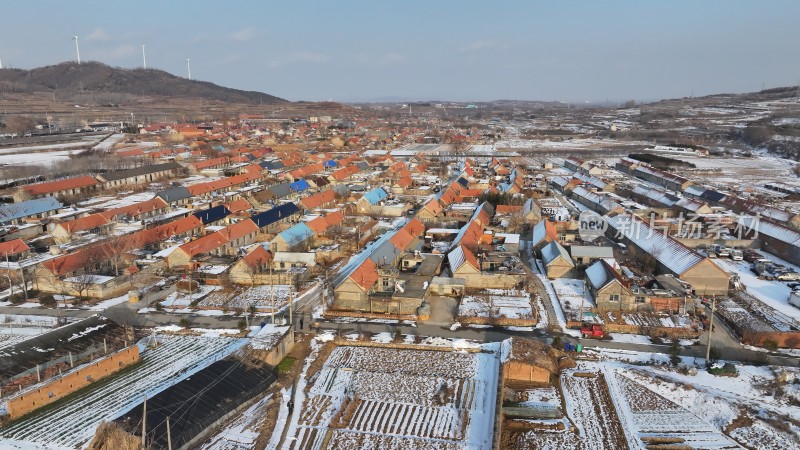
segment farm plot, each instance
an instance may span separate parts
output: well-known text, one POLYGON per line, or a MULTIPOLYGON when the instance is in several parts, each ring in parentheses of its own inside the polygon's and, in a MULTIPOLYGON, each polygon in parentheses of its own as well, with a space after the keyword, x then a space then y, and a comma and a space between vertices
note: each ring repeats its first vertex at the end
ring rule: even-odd
POLYGON ((13 423, 0 431, 0 448, 5 438, 34 442, 40 444, 75 448, 89 441, 100 421, 114 419, 131 409, 141 401, 144 395, 153 396, 175 383, 188 377, 244 345, 247 339, 216 338, 185 336, 159 336, 160 345, 141 354, 141 363, 126 371, 103 380, 38 412, 13 423))
POLYGON ((271 312, 272 308, 273 291, 274 295, 275 310, 278 311, 288 304, 289 295, 291 287, 287 285, 277 285, 273 286, 265 285, 259 285, 235 290, 215 291, 197 303, 198 307, 205 308, 213 308, 246 309, 253 305, 261 312, 271 312))
POLYGON ((499 360, 496 352, 488 351, 477 353, 443 351, 340 346, 334 349, 322 367, 310 380, 303 406, 289 426, 289 449, 321 449, 324 440, 328 440, 328 448, 465 449, 483 449, 491 445, 499 360))
MULTIPOLYGON (((769 449, 781 449, 796 448, 800 438, 800 429, 793 424, 800 418, 800 411, 787 397, 775 398, 769 384, 775 377, 767 367, 738 366, 739 376, 735 378, 717 377, 702 371, 692 377, 648 367, 635 367, 627 366, 621 374, 643 387, 635 387, 635 389, 647 389, 675 403, 695 417, 695 427, 706 423, 711 431, 703 432, 686 428, 685 424, 676 423, 672 432, 666 431, 670 425, 661 424, 663 435, 684 438, 684 445, 703 448, 739 448, 739 443, 748 448, 769 449)), ((647 427, 656 427, 649 423, 647 427)))
POLYGON ((554 429, 531 430, 518 433, 513 436, 510 448, 528 450, 547 448, 565 448, 586 450, 605 449, 624 449, 629 448, 627 440, 608 390, 603 373, 595 367, 589 368, 584 364, 578 368, 563 372, 560 379, 566 407, 566 414, 577 431, 554 429))
POLYGON ((617 401, 620 416, 626 416, 627 431, 635 436, 643 447, 649 443, 671 443, 688 446, 692 448, 718 449, 739 448, 737 444, 701 418, 651 390, 627 376, 627 369, 608 369, 606 372, 611 394, 617 401))
POLYGON ((529 293, 517 290, 490 289, 485 292, 473 295, 465 296, 460 303, 458 313, 458 321, 462 323, 480 323, 505 322, 518 325, 532 325, 536 318, 533 309, 529 293))

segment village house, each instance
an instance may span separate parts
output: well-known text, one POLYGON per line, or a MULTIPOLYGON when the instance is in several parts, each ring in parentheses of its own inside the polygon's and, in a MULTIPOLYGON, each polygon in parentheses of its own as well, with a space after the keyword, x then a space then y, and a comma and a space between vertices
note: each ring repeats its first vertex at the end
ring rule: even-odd
POLYGON ((593 263, 601 259, 613 258, 614 256, 612 247, 606 246, 587 246, 571 245, 569 251, 572 258, 576 265, 581 266, 585 266, 593 263))
POLYGON ((305 250, 309 248, 314 237, 314 233, 305 222, 300 222, 281 232, 272 240, 271 247, 274 252, 283 252, 305 250))
POLYGON ((645 222, 633 216, 625 214, 612 217, 607 217, 608 229, 606 233, 609 238, 621 240, 628 247, 633 246, 636 251, 636 256, 641 260, 654 259, 661 273, 670 273, 689 283, 697 295, 726 295, 729 287, 729 275, 712 261, 665 234, 659 230, 653 229, 645 222))
POLYGON ((97 180, 103 185, 103 189, 109 189, 128 188, 146 184, 164 179, 173 177, 183 170, 183 167, 176 163, 168 163, 145 166, 130 169, 111 172, 98 175, 97 180))
POLYGON ((542 248, 540 252, 541 258, 543 264, 548 278, 552 279, 570 277, 574 274, 575 269, 575 265, 567 251, 558 242, 553 241, 542 248))
POLYGON ((82 196, 94 191, 98 185, 98 181, 94 178, 90 176, 84 176, 80 177, 72 178, 22 186, 15 191, 13 195, 14 201, 18 203, 23 201, 45 197, 54 197, 60 199, 82 196))
POLYGON ((4 242, 0 242, 0 257, 4 261, 14 262, 26 258, 30 255, 30 249, 28 245, 20 239, 15 239, 13 240, 4 242))
POLYGON ((167 257, 168 266, 172 268, 183 268, 191 265, 194 259, 202 255, 233 256, 238 252, 240 247, 253 243, 258 233, 258 227, 251 219, 245 219, 218 231, 211 233, 182 245, 170 253, 167 257))
POLYGON ((38 221, 57 213, 64 206, 54 197, 45 197, 42 198, 15 203, 0 205, 0 225, 22 225, 29 221, 34 220, 38 221))
POLYGON ((268 283, 270 281, 265 279, 272 264, 273 257, 273 253, 261 244, 256 244, 246 255, 238 260, 232 265, 228 275, 231 282, 238 284, 248 284, 255 285, 268 283))

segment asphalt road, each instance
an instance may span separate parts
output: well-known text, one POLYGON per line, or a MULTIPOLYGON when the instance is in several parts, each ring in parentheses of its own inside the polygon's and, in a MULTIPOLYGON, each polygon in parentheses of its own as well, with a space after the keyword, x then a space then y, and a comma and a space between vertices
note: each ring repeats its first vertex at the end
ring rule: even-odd
MULTIPOLYGON (((126 302, 101 311, 61 308, 57 310, 42 308, 0 307, 0 314, 59 315, 69 317, 84 318, 96 314, 102 314, 122 324, 144 327, 150 327, 177 324, 183 318, 188 319, 191 327, 200 328, 237 328, 242 316, 207 316, 192 314, 172 314, 164 312, 151 312, 141 315, 137 311, 158 300, 162 299, 172 292, 172 288, 145 294, 141 301, 134 303, 126 302)), ((533 338, 550 343, 553 336, 560 336, 563 342, 577 343, 576 338, 556 332, 537 330, 533 332, 507 330, 500 328, 488 328, 484 329, 464 328, 452 331, 447 326, 418 322, 416 326, 397 324, 358 322, 341 323, 336 321, 316 321, 320 330, 331 330, 344 334, 359 332, 379 333, 384 332, 394 334, 399 330, 401 334, 449 338, 459 338, 483 342, 498 342, 513 336, 533 338)), ((744 348, 720 320, 716 320, 712 336, 712 346, 720 351, 720 358, 727 360, 745 362, 752 362, 764 357, 765 353, 744 348)), ((314 331, 314 321, 311 314, 320 301, 319 291, 301 297, 295 304, 294 313, 295 331, 309 332, 314 331)), ((627 343, 608 340, 582 339, 581 343, 586 348, 623 350, 650 353, 667 353, 669 346, 661 345, 627 343)), ((681 356, 705 358, 708 332, 700 337, 700 344, 682 348, 681 356)), ((771 354, 767 356, 768 364, 800 367, 800 358, 771 354)), ((269 316, 256 316, 254 323, 269 322, 269 316)))

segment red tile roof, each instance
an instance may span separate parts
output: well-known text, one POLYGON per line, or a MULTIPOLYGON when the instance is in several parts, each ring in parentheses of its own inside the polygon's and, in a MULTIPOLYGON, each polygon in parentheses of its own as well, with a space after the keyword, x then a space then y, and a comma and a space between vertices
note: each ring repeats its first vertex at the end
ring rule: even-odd
POLYGON ((82 188, 96 185, 98 183, 96 179, 90 176, 82 176, 68 179, 23 186, 24 191, 31 195, 42 195, 49 194, 71 189, 82 188))
POLYGON ((57 226, 70 233, 91 230, 99 227, 108 224, 109 220, 105 218, 103 214, 97 213, 59 224, 57 226))
POLYGON ((20 239, 15 239, 10 241, 0 243, 0 256, 6 257, 7 254, 9 256, 19 254, 31 249, 20 239))
POLYGON ((378 279, 377 267, 374 262, 368 258, 348 277, 354 282, 365 290, 369 290, 374 286, 378 279))
POLYGON ((331 189, 323 191, 304 198, 298 202, 306 209, 313 209, 332 202, 337 198, 336 192, 331 189))
POLYGON ((117 217, 134 217, 164 208, 165 208, 169 205, 160 197, 156 197, 152 199, 126 206, 112 209, 99 213, 108 220, 113 220, 117 217))
POLYGON ((240 199, 230 202, 225 205, 230 212, 235 213, 252 209, 252 205, 244 198, 240 198, 240 199))
POLYGON ((268 264, 273 258, 272 252, 266 249, 261 245, 257 245, 255 249, 248 253, 243 259, 245 264, 252 268, 262 267, 268 264))
POLYGON ((495 210, 496 214, 517 214, 521 212, 524 206, 521 205, 497 205, 495 210))
POLYGON ((220 158, 215 158, 202 161, 198 161, 191 164, 192 167, 196 170, 200 170, 222 166, 227 165, 230 160, 226 157, 218 157, 220 158))

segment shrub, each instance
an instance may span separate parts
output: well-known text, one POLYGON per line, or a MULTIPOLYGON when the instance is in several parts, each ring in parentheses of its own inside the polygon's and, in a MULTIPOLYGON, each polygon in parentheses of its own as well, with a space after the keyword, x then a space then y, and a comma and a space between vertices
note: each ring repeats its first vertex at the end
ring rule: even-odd
POLYGON ((680 346, 677 339, 674 339, 669 348, 670 361, 673 366, 677 366, 681 361, 680 356, 681 347, 680 346))
POLYGON ((275 368, 278 373, 286 373, 290 372, 296 360, 296 358, 289 356, 285 356, 279 363, 275 368))
POLYGON ((779 348, 777 342, 771 339, 767 339, 763 342, 762 346, 766 349, 771 351, 775 351, 779 348))
POLYGON ((244 319, 240 319, 238 322, 238 326, 239 330, 245 330, 247 327, 247 321, 244 319))
POLYGON ((559 336, 554 336, 552 342, 551 346, 556 349, 561 349, 562 345, 562 338, 559 336))
POLYGON ((182 317, 179 321, 179 325, 182 327, 186 328, 190 326, 191 324, 190 320, 188 318, 184 317, 182 317))
POLYGON ((58 305, 53 295, 49 294, 44 294, 40 296, 39 297, 39 302, 43 307, 52 308, 58 305))
POLYGON ((16 293, 8 298, 8 299, 12 304, 17 305, 21 304, 25 302, 25 298, 24 293, 16 293))

